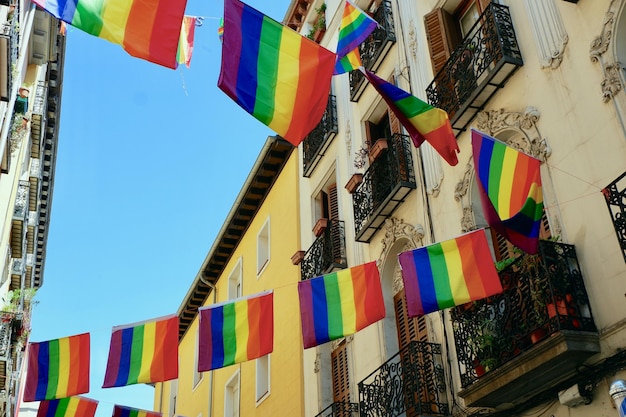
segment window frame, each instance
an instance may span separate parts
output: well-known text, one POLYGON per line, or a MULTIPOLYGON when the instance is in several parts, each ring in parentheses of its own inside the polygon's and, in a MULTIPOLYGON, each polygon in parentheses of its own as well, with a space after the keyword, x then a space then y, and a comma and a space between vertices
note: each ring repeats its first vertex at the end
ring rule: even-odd
POLYGON ((256 377, 255 390, 256 406, 259 406, 271 393, 271 358, 269 354, 256 359, 255 369, 256 377), (264 375, 259 372, 259 367, 265 363, 265 369, 263 370, 265 374, 265 378, 262 378, 264 375), (264 392, 260 393, 260 388, 265 388, 264 392), (265 387, 261 386, 261 382, 264 382, 265 387))
POLYGON ((267 267, 270 261, 271 251, 271 247, 270 218, 268 217, 261 228, 257 234, 257 280, 267 267))

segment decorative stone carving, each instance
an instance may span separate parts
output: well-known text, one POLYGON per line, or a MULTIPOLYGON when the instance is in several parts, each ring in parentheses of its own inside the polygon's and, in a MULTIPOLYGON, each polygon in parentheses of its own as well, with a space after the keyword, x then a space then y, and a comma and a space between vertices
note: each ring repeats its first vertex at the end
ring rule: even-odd
POLYGON ((471 164, 472 159, 470 158, 467 164, 462 178, 460 182, 456 185, 455 190, 455 200, 460 201, 463 196, 465 196, 469 188, 470 182, 472 177, 473 167, 472 162, 471 164))
POLYGON ((321 355, 322 354, 318 353, 316 354, 316 358, 314 362, 314 373, 319 373, 321 369, 321 355))
POLYGON ((418 43, 417 38, 415 31, 416 26, 412 20, 410 23, 409 40, 408 47, 411 54, 413 58, 416 58, 417 56, 418 43))
POLYGON ((455 188, 455 200, 461 202, 463 210, 463 215, 461 219, 462 232, 465 233, 476 229, 476 225, 474 217, 471 199, 471 195, 468 193, 474 174, 474 170, 471 157, 467 164, 462 178, 455 188))
POLYGON ((383 228, 384 232, 384 236, 382 240, 382 246, 381 255, 376 263, 381 264, 382 260, 394 242, 401 238, 407 238, 411 244, 411 249, 422 246, 421 242, 425 233, 423 228, 421 225, 413 226, 404 222, 404 220, 393 217, 392 218, 386 219, 383 228))
POLYGON ((550 68, 557 69, 562 61, 565 49, 569 39, 559 11, 554 0, 526 0, 525 3, 532 29, 537 45, 537 50, 539 54, 540 62, 542 68, 550 68))
POLYGON ((354 335, 350 335, 345 337, 331 341, 331 345, 330 346, 332 352, 336 349, 345 341, 346 345, 352 342, 354 335))
POLYGON ((617 62, 605 65, 603 69, 604 70, 605 78, 601 83, 603 98, 603 100, 605 103, 611 100, 622 88, 622 82, 620 77, 621 73, 625 68, 621 63, 617 62))
MULTIPOLYGON (((600 35, 595 38, 592 42, 590 48, 590 58, 592 62, 598 62, 600 58, 608 49, 612 36, 612 29, 614 22, 614 18, 615 14, 613 11, 609 10, 606 14, 603 22, 603 26, 600 35)), ((610 7, 612 7, 614 2, 613 1, 610 7)))

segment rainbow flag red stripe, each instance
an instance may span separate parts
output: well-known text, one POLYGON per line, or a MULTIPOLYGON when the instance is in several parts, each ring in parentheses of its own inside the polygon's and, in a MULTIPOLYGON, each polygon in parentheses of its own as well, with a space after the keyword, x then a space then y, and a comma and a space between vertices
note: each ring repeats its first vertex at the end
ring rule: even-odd
POLYGON ((83 31, 122 46, 130 55, 171 68, 176 68, 176 55, 183 16, 187 0, 32 0, 38 5, 57 18, 83 31))
POLYGON ((366 40, 371 33, 379 26, 375 20, 348 1, 346 1, 344 11, 340 25, 339 36, 337 50, 337 57, 341 58, 345 56, 355 49, 358 49, 359 45, 366 40))
POLYGON ((139 409, 118 405, 114 405, 112 417, 162 417, 162 413, 139 409))
POLYGON ((197 17, 193 16, 184 16, 181 29, 178 49, 177 54, 177 63, 182 65, 183 63, 188 68, 190 67, 190 63, 192 56, 194 43, 196 20, 197 22, 197 17))
POLYGON ((38 401, 62 398, 89 392, 90 348, 90 333, 76 335, 48 341, 29 344, 28 355, 28 368, 24 394, 24 401, 38 401))
POLYGON ((260 294, 200 308, 198 366, 198 372, 207 371, 258 358, 273 352, 273 291, 260 294))
POLYGON ((502 287, 491 256, 484 228, 453 239, 402 253, 399 256, 407 303, 408 316, 413 317, 423 315, 431 312, 477 300, 503 292, 502 287))
POLYGON ((458 164, 457 153, 459 149, 447 113, 426 103, 414 96, 377 76, 368 70, 362 69, 366 77, 383 98, 410 135, 415 146, 419 147, 426 140, 452 167, 458 164))
POLYGON ((488 224, 513 244, 528 253, 537 254, 540 224, 543 213, 543 199, 539 160, 516 150, 482 132, 472 130, 473 159, 485 218, 488 224))
POLYGON ((155 319, 127 325, 113 327, 105 378, 103 388, 116 387, 140 383, 150 383, 167 381, 178 377, 178 315, 170 315, 155 319))
POLYGON ((266 125, 295 146, 299 144, 318 124, 326 108, 335 61, 335 54, 266 16, 238 0, 225 0, 222 61, 218 87, 247 112, 266 125))
POLYGON ((385 310, 379 271, 374 261, 362 265, 346 269, 304 281, 298 283, 304 348, 308 348, 355 333, 385 317, 385 310))
POLYGON ((78 396, 70 397, 45 401, 41 401, 37 413, 37 417, 94 417, 99 401, 78 396))

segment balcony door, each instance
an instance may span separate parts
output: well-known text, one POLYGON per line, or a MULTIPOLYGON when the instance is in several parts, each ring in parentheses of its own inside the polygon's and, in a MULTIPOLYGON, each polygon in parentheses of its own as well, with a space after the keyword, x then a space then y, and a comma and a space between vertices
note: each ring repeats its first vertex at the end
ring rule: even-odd
MULTIPOLYGON (((348 352, 346 342, 344 338, 339 344, 331 353, 332 384, 333 396, 333 402, 337 403, 341 402, 346 403, 350 403, 350 390, 348 366, 348 352)), ((337 407, 338 413, 337 417, 348 417, 349 413, 344 413, 344 408, 340 407, 337 407)))

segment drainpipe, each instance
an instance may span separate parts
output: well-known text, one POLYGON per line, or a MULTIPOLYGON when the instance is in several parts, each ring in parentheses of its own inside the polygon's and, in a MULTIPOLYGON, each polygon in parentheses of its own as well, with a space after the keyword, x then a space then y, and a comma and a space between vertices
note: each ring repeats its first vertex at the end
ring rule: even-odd
POLYGON ((622 380, 617 380, 610 385, 609 393, 614 402, 617 409, 620 417, 626 417, 626 381, 622 380))
MULTIPOLYGON (((210 371, 209 378, 209 384, 208 407, 208 412, 206 416, 211 417, 212 413, 213 389, 213 371, 210 371)), ((211 288, 211 292, 213 295, 213 304, 217 303, 216 302, 216 289, 215 284, 205 280, 201 272, 199 276, 200 281, 211 288)))

